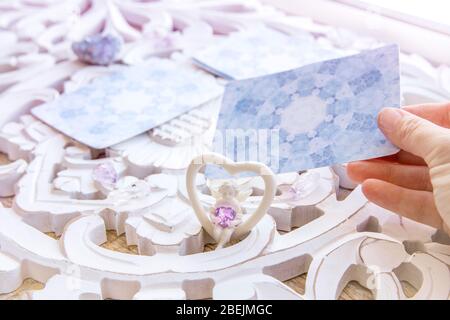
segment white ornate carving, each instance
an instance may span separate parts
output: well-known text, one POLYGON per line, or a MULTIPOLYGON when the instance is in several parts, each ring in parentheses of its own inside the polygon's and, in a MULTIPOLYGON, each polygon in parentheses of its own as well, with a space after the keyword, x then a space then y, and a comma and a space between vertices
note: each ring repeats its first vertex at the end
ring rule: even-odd
POLYGON ((33 157, 31 153, 38 144, 56 135, 55 131, 32 116, 30 115, 25 115, 20 117, 20 121, 8 123, 0 130, 0 151, 6 154, 10 160, 15 160, 20 159, 29 160, 33 157))
POLYGON ((22 81, 28 79, 37 74, 45 70, 54 65, 54 59, 51 55, 45 54, 30 54, 17 57, 11 57, 10 59, 4 60, 0 62, 0 69, 4 71, 0 75, 0 92, 7 89, 13 85, 22 81))
MULTIPOLYGON (((313 174, 319 174, 320 178, 314 187, 315 191, 302 198, 293 198, 285 193, 293 185, 301 179, 299 173, 288 173, 275 175, 275 179, 277 187, 277 193, 267 213, 275 219, 278 230, 289 231, 293 228, 301 226, 313 220, 321 215, 320 210, 316 210, 315 206, 336 192, 337 185, 338 183, 334 174, 329 168, 321 168, 308 171, 313 174)), ((242 204, 245 210, 253 212, 261 200, 261 196, 264 189, 264 183, 260 177, 252 177, 250 178, 240 178, 232 180, 242 189, 251 189, 252 193, 242 204)), ((208 207, 212 206, 215 200, 211 193, 211 189, 215 189, 225 181, 221 180, 205 181, 203 176, 199 175, 197 181, 197 187, 205 191, 198 195, 203 206, 208 207)), ((179 190, 185 198, 188 198, 186 189, 179 190)))
POLYGON ((272 202, 276 192, 276 185, 273 173, 266 165, 260 163, 244 162, 234 162, 218 154, 212 153, 208 153, 193 159, 187 170, 186 177, 186 187, 190 202, 196 215, 206 232, 218 242, 218 248, 223 247, 233 237, 238 239, 250 231, 266 213, 272 202), (243 200, 238 188, 227 182, 221 185, 217 191, 218 195, 215 200, 213 206, 209 207, 209 214, 207 214, 197 193, 196 186, 196 177, 198 173, 206 164, 213 164, 221 166, 230 174, 234 175, 241 172, 250 171, 260 176, 264 183, 264 194, 254 210, 245 217, 243 215, 243 207, 240 205, 243 200), (235 213, 231 219, 224 220, 218 210, 222 209, 230 210, 235 213))
POLYGON ((333 172, 339 177, 339 183, 340 187, 352 190, 358 185, 348 177, 347 170, 347 165, 345 164, 337 164, 332 167, 333 172))
POLYGON ((184 255, 202 252, 206 242, 201 229, 201 225, 196 218, 191 206, 182 198, 178 197, 178 179, 174 176, 163 174, 156 174, 148 177, 147 180, 153 188, 167 190, 168 194, 166 198, 151 208, 141 216, 131 216, 126 221, 126 235, 128 244, 138 244, 139 254, 152 255, 159 252, 173 253, 184 255))

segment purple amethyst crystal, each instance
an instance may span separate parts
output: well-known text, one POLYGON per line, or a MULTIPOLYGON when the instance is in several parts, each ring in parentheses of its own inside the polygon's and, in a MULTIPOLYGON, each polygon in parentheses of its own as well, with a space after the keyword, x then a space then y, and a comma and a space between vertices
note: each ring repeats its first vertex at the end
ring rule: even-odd
POLYGON ((222 228, 226 228, 230 227, 230 223, 234 220, 236 216, 236 212, 233 208, 229 207, 220 206, 215 209, 215 215, 218 219, 218 220, 217 224, 221 226, 222 228))
POLYGON ((77 56, 80 60, 90 64, 99 65, 109 65, 113 63, 116 59, 120 51, 121 45, 121 40, 113 35, 107 35, 98 34, 91 36, 87 37, 81 41, 72 43, 72 49, 77 56))

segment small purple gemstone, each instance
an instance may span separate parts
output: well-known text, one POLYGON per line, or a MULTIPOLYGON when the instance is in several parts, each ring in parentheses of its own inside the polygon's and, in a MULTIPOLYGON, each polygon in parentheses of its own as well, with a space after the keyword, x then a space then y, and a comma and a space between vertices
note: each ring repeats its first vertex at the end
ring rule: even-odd
POLYGON ((109 162, 105 162, 96 166, 93 170, 92 175, 93 180, 99 183, 104 186, 111 187, 116 183, 118 179, 118 175, 113 165, 109 162))
POLYGON ((230 207, 226 207, 222 206, 215 209, 215 215, 219 220, 218 224, 223 228, 227 228, 230 227, 230 223, 235 219, 236 215, 236 213, 234 209, 230 207))
POLYGON ((92 64, 99 65, 108 65, 113 63, 116 59, 120 51, 121 45, 121 40, 113 35, 107 35, 98 34, 91 36, 87 37, 81 41, 72 43, 72 49, 81 61, 92 64))

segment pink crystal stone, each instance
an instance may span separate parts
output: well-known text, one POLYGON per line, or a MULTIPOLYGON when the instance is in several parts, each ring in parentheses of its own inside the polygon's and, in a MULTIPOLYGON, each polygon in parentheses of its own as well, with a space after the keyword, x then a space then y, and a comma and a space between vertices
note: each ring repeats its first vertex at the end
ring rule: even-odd
POLYGON ((99 183, 104 186, 111 187, 117 182, 118 178, 117 172, 116 171, 112 163, 108 162, 106 162, 96 166, 93 170, 92 175, 93 180, 99 183))
POLYGON ((230 207, 220 206, 215 209, 215 215, 218 219, 219 220, 217 224, 221 226, 222 228, 226 228, 230 227, 230 223, 235 219, 236 215, 236 213, 234 209, 230 207))

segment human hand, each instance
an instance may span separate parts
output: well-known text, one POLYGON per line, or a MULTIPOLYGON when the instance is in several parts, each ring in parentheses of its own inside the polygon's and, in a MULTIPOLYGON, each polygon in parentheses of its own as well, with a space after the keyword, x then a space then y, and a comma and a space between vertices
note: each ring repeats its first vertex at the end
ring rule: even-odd
POLYGON ((389 140, 401 149, 397 154, 376 159, 350 163, 347 167, 348 176, 357 183, 362 183, 362 191, 370 201, 387 209, 409 218, 444 230, 450 235, 450 103, 443 104, 431 104, 408 106, 401 109, 391 108, 383 108, 378 117, 378 125, 389 140))

